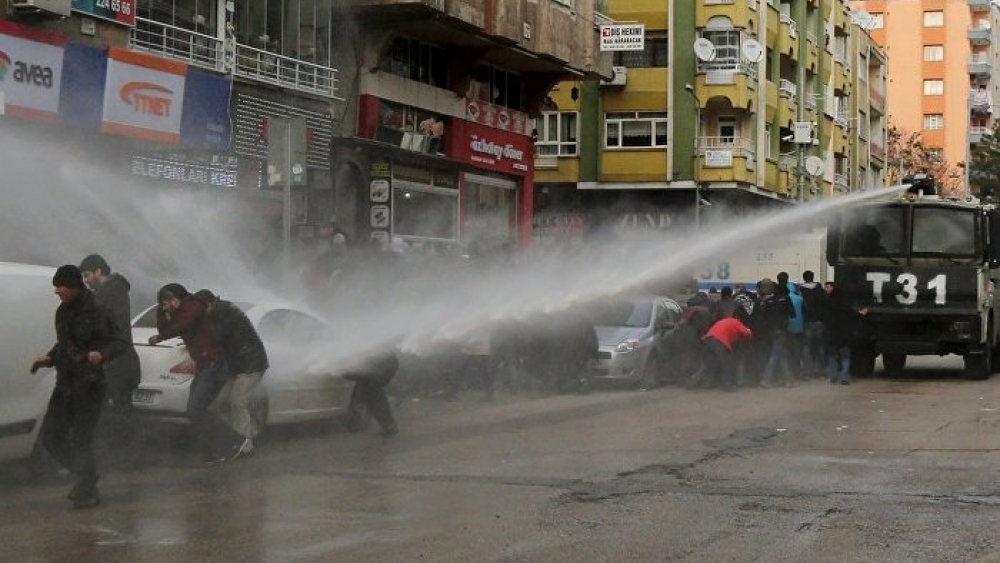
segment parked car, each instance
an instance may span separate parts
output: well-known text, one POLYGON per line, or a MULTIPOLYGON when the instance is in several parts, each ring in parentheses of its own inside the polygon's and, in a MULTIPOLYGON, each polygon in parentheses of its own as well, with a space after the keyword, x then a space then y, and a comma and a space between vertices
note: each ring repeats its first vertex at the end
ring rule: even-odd
POLYGON ((657 296, 638 296, 599 303, 590 307, 590 313, 598 338, 598 358, 591 363, 591 375, 593 379, 626 381, 636 386, 651 387, 662 383, 666 374, 671 340, 676 331, 676 326, 683 308, 673 299, 657 296))
MULTIPOLYGON (((277 424, 327 419, 343 416, 347 428, 357 431, 367 426, 368 417, 363 407, 349 408, 353 381, 327 373, 313 373, 301 360, 323 343, 318 342, 327 332, 325 322, 309 313, 284 306, 235 302, 247 315, 257 330, 267 350, 270 366, 250 403, 251 414, 261 429, 266 424, 277 424)), ((166 340, 156 345, 147 344, 149 337, 156 332, 156 308, 155 304, 136 317, 132 324, 133 339, 140 359, 142 375, 140 383, 133 395, 133 404, 140 413, 161 419, 184 421, 191 381, 194 376, 194 365, 180 337, 166 340)))
POLYGON ((0 426, 0 460, 28 458, 36 449, 37 438, 55 382, 55 369, 45 368, 33 375, 29 373, 32 358, 47 352, 55 342, 54 313, 60 302, 53 293, 52 279, 55 269, 47 267, 0 262, 0 306, 6 322, 0 324, 0 426))

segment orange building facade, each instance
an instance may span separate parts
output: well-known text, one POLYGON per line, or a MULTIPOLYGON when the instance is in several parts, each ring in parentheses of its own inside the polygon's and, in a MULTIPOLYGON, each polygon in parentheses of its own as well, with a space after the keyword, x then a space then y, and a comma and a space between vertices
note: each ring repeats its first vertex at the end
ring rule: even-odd
POLYGON ((989 0, 914 0, 910 1, 874 0, 851 2, 851 8, 860 13, 876 43, 885 49, 888 62, 887 102, 889 125, 912 132, 920 132, 927 146, 940 150, 944 160, 953 165, 966 162, 970 149, 983 141, 993 129, 993 101, 999 92, 994 70, 1000 62, 994 30, 997 26, 1000 9, 989 0))

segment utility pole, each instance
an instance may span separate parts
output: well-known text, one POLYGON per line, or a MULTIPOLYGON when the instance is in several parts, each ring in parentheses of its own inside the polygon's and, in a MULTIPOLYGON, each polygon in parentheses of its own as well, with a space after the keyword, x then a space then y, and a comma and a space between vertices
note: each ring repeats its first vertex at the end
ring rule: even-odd
POLYGON ((701 205, 700 182, 700 152, 701 103, 692 85, 688 82, 684 87, 694 100, 696 105, 696 118, 694 130, 692 179, 694 184, 694 223, 696 232, 700 230, 700 209, 701 205))

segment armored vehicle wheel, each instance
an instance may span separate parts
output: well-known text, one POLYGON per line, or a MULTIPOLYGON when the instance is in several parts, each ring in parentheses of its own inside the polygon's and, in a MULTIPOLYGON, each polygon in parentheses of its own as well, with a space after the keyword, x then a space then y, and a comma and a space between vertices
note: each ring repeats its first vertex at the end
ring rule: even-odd
POLYGON ((891 378, 897 378, 902 376, 905 367, 906 359, 906 355, 893 353, 893 354, 886 353, 882 355, 883 359, 883 364, 887 373, 887 376, 891 378))
POLYGON ((965 373, 966 378, 972 380, 985 380, 990 376, 992 369, 992 354, 988 352, 972 353, 964 355, 965 373))
POLYGON ((874 351, 870 345, 860 345, 852 348, 851 355, 851 374, 853 378, 871 378, 874 372, 875 356, 874 351))

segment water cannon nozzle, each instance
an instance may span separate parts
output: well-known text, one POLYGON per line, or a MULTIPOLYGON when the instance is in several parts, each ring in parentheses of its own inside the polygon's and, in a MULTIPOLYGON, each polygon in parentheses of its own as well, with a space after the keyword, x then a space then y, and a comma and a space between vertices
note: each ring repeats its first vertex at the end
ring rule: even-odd
POLYGON ((903 184, 911 184, 906 192, 916 195, 936 195, 937 191, 934 176, 925 173, 921 173, 905 177, 901 180, 903 184))

